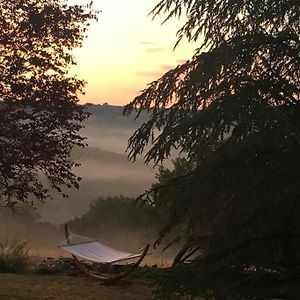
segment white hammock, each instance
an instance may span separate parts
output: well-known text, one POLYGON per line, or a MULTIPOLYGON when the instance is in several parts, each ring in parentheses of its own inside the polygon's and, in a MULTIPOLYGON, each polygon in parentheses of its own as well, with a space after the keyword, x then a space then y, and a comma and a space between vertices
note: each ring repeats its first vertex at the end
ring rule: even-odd
POLYGON ((141 251, 135 254, 116 250, 105 245, 96 240, 92 240, 81 242, 74 242, 75 238, 78 238, 88 240, 88 238, 77 235, 70 233, 68 238, 69 242, 68 244, 60 245, 59 247, 73 255, 74 255, 83 259, 99 263, 114 263, 118 262, 139 257, 142 255, 141 251))

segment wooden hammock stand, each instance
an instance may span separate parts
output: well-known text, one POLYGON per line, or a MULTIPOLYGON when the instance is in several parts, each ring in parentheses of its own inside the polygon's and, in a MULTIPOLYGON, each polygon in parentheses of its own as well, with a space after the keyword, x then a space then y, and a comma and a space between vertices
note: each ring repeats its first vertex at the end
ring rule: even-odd
MULTIPOLYGON (((133 264, 129 266, 128 266, 127 270, 124 271, 118 274, 108 275, 102 275, 94 272, 90 270, 83 264, 80 261, 76 256, 72 254, 73 259, 75 265, 79 271, 88 276, 95 279, 107 284, 113 284, 122 279, 128 275, 136 269, 146 256, 149 249, 149 244, 146 244, 138 260, 133 264)), ((71 245, 70 235, 70 231, 68 226, 65 223, 64 230, 65 228, 65 233, 67 244, 71 245)))

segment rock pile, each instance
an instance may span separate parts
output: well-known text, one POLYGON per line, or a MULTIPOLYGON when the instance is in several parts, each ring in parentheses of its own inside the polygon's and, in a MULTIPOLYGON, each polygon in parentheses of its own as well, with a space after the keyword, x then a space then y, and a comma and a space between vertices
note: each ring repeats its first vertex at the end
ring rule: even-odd
MULTIPOLYGON (((43 260, 33 267, 33 271, 40 274, 62 274, 75 275, 81 273, 77 269, 74 263, 72 258, 67 258, 63 257, 55 258, 49 257, 43 260)), ((94 263, 90 264, 82 262, 88 269, 96 273, 101 274, 111 274, 123 272, 127 267, 124 265, 104 264, 94 263)))
POLYGON ((73 262, 73 258, 63 258, 65 257, 56 258, 48 257, 48 258, 41 261, 35 268, 36 268, 36 272, 46 274, 50 274, 67 273, 76 272, 76 268, 73 262))

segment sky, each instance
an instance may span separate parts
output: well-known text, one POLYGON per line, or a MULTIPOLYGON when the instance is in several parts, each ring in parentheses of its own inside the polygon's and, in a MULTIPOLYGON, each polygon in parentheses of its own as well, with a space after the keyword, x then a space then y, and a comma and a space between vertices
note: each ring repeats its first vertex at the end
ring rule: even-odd
MULTIPOLYGON (((94 8, 101 11, 98 22, 92 23, 82 48, 73 50, 78 65, 71 70, 80 78, 87 82, 84 95, 79 96, 81 103, 93 103, 102 104, 106 102, 112 105, 124 105, 131 101, 149 83, 163 75, 166 71, 191 58, 197 45, 184 41, 173 51, 177 38, 176 33, 182 23, 180 20, 173 20, 162 25, 163 17, 152 20, 152 16, 148 15, 152 8, 157 4, 158 0, 94 0, 94 8)), ((69 0, 69 4, 86 4, 88 0, 69 0)))

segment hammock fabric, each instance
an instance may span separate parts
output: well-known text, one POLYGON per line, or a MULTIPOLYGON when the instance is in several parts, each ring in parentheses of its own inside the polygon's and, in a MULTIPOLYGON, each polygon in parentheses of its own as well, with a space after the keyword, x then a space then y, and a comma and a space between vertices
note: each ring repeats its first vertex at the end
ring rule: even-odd
POLYGON ((80 271, 88 276, 110 284, 115 283, 129 274, 141 263, 147 254, 149 248, 149 244, 147 244, 136 254, 129 253, 116 250, 109 247, 97 241, 71 233, 69 227, 65 223, 65 229, 66 243, 60 246, 59 247, 72 254, 73 259, 75 264, 79 271, 80 271), (78 257, 95 262, 102 263, 115 263, 119 261, 127 260, 133 258, 138 258, 135 264, 133 264, 123 272, 118 274, 108 275, 102 275, 94 272, 90 270, 83 264, 79 261, 78 257), (82 241, 76 242, 76 238, 78 238, 82 241))
POLYGON ((130 259, 139 257, 142 255, 141 253, 135 254, 116 250, 105 245, 97 241, 92 241, 83 243, 64 245, 59 247, 71 254, 81 258, 87 260, 99 263, 113 263, 130 259))

